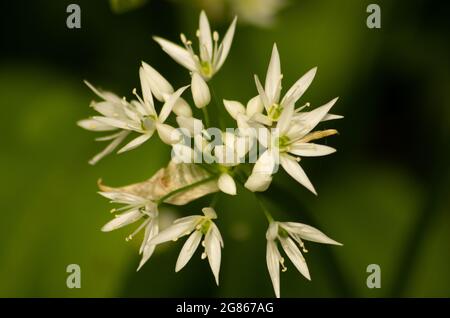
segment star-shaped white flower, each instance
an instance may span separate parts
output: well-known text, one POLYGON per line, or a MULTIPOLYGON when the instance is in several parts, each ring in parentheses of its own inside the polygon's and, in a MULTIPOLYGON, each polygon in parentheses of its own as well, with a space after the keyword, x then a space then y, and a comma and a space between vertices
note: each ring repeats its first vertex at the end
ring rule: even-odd
POLYGON ((129 193, 113 191, 98 193, 111 200, 111 203, 125 204, 120 208, 111 210, 112 213, 121 212, 117 214, 114 219, 110 221, 102 227, 102 232, 107 232, 115 230, 144 219, 140 226, 131 234, 127 238, 127 240, 131 240, 135 235, 145 228, 144 238, 140 247, 139 253, 142 254, 142 258, 137 270, 138 270, 144 265, 154 252, 155 246, 156 245, 148 243, 159 233, 158 214, 158 208, 156 204, 150 200, 129 193))
POLYGON ((285 171, 298 182, 315 194, 317 194, 312 184, 304 171, 298 163, 302 157, 307 157, 322 156, 330 154, 337 151, 331 147, 309 142, 311 141, 335 134, 338 132, 332 129, 312 132, 311 131, 328 113, 337 100, 337 98, 324 105, 302 115, 295 117, 294 108, 294 104, 287 105, 283 111, 273 131, 265 130, 266 133, 258 135, 260 143, 268 149, 260 156, 256 162, 252 172, 245 185, 250 191, 265 191, 270 185, 272 178, 272 174, 276 172, 279 163, 285 171))
POLYGON ((199 73, 206 80, 210 79, 223 65, 229 53, 234 35, 236 25, 237 17, 234 18, 226 33, 222 42, 218 45, 219 36, 216 31, 212 33, 210 27, 208 19, 204 11, 201 11, 199 21, 199 29, 196 34, 199 40, 199 55, 195 54, 192 46, 192 42, 187 40, 184 34, 181 34, 181 39, 185 48, 159 37, 154 37, 154 39, 162 48, 162 49, 178 63, 186 68, 190 71, 199 73))
POLYGON ((182 218, 176 220, 173 225, 162 231, 148 243, 155 245, 174 240, 186 235, 190 235, 181 250, 176 263, 175 271, 178 272, 189 262, 199 245, 204 236, 203 244, 205 250, 202 254, 202 259, 207 258, 217 284, 219 286, 219 275, 221 259, 221 248, 223 248, 223 241, 218 228, 212 220, 217 218, 217 214, 212 207, 202 208, 203 215, 195 215, 182 218))
POLYGON ((272 221, 269 225, 266 235, 267 242, 266 257, 267 266, 276 296, 280 298, 280 264, 284 272, 287 269, 284 264, 284 259, 281 255, 278 249, 277 242, 279 242, 283 250, 300 273, 309 280, 311 279, 305 259, 300 251, 299 246, 305 254, 307 252, 303 240, 326 244, 339 245, 343 245, 333 240, 320 231, 306 224, 291 222, 282 222, 272 221))
POLYGON ((121 130, 119 133, 97 139, 98 140, 107 140, 114 139, 112 143, 100 154, 90 161, 93 163, 97 162, 103 156, 113 151, 122 142, 129 132, 136 132, 141 135, 132 140, 118 151, 120 153, 136 148, 148 140, 157 130, 159 136, 164 143, 171 144, 176 141, 176 132, 174 128, 164 123, 179 100, 180 96, 188 86, 185 86, 170 94, 168 93, 170 89, 163 78, 158 82, 158 78, 154 72, 150 76, 150 70, 148 65, 144 64, 140 69, 140 76, 143 99, 136 95, 140 101, 134 101, 128 102, 111 93, 98 90, 87 83, 90 88, 105 101, 92 103, 92 107, 103 116, 94 116, 90 119, 79 121, 78 124, 85 129, 97 131, 110 130, 121 130), (156 113, 152 95, 152 90, 157 93, 160 98, 165 101, 159 114, 156 113), (155 88, 156 83, 165 89, 155 88), (163 93, 164 89, 167 93, 163 93))

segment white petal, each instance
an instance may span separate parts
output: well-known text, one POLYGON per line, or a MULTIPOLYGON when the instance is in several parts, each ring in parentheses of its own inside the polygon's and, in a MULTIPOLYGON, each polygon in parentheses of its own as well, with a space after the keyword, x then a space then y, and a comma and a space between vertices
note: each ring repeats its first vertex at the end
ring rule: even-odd
POLYGON ((281 72, 280 59, 276 44, 274 44, 273 47, 271 58, 268 68, 265 83, 265 92, 267 95, 270 104, 276 103, 278 102, 281 88, 281 72))
POLYGON ((108 131, 115 130, 118 128, 98 121, 94 119, 84 119, 77 122, 77 125, 87 130, 94 131, 108 131))
POLYGON ((222 173, 219 178, 218 181, 218 186, 221 191, 230 195, 236 195, 236 185, 234 180, 230 175, 226 173, 222 173))
POLYGON ((297 81, 288 91, 285 95, 281 103, 282 104, 293 103, 295 104, 298 100, 304 93, 310 85, 312 82, 315 76, 317 69, 316 67, 309 71, 299 79, 297 81))
POLYGON ((162 38, 158 37, 152 37, 162 48, 168 55, 172 57, 175 61, 189 70, 192 71, 196 70, 196 66, 195 62, 192 58, 190 53, 185 49, 180 46, 162 38))
POLYGON ((139 265, 137 269, 137 271, 139 271, 145 263, 149 260, 152 255, 154 251, 156 246, 148 243, 157 235, 159 231, 159 227, 157 219, 154 219, 156 220, 152 220, 147 226, 146 229, 145 238, 141 247, 140 253, 142 253, 142 258, 139 265))
POLYGON ((220 233, 218 229, 214 223, 212 223, 205 237, 205 248, 209 263, 212 271, 215 278, 216 284, 219 285, 219 275, 221 260, 221 237, 220 233))
POLYGON ((206 217, 210 219, 216 219, 217 217, 217 215, 214 209, 215 208, 210 207, 206 207, 202 209, 202 211, 205 216, 206 217))
POLYGON ((290 104, 285 105, 280 116, 278 120, 277 127, 279 131, 280 136, 283 136, 289 128, 290 127, 292 118, 294 114, 294 103, 290 103, 290 104))
POLYGON ((217 71, 221 68, 225 61, 229 53, 233 39, 237 20, 237 15, 233 20, 228 29, 224 37, 219 49, 220 53, 220 55, 217 60, 215 67, 216 71, 217 71))
POLYGON ((123 104, 126 102, 121 101, 121 103, 114 103, 107 101, 103 101, 101 102, 95 102, 91 103, 91 105, 95 110, 101 114, 106 117, 123 117, 124 115, 123 110, 125 105, 123 104))
POLYGON ((145 74, 150 85, 151 91, 155 97, 157 99, 162 102, 164 101, 164 94, 173 94, 174 90, 171 84, 157 71, 152 67, 146 63, 142 61, 142 66, 145 74))
POLYGON ((175 128, 171 126, 166 124, 156 123, 156 129, 161 140, 162 141, 167 144, 170 145, 174 144, 179 142, 181 137, 181 133, 175 128))
POLYGON ((202 108, 206 106, 210 103, 211 98, 210 91, 207 84, 203 78, 196 72, 195 71, 192 75, 191 88, 193 98, 195 106, 198 108, 202 108))
POLYGON ((272 180, 272 175, 270 174, 258 173, 252 173, 247 180, 244 186, 248 189, 253 192, 262 192, 267 190, 270 185, 272 180))
POLYGON ((285 171, 298 182, 304 186, 309 190, 316 195, 317 195, 316 191, 315 191, 314 187, 307 176, 304 171, 296 160, 288 155, 284 154, 283 153, 280 157, 280 162, 285 171))
POLYGON ((182 236, 190 234, 194 229, 199 219, 195 218, 183 222, 175 223, 169 227, 160 232, 159 234, 149 241, 149 244, 156 245, 169 241, 176 240, 182 236))
POLYGON ((226 100, 224 99, 223 101, 225 108, 230 115, 233 119, 237 120, 238 114, 245 114, 246 112, 244 105, 237 101, 226 100))
POLYGON ((340 115, 332 114, 328 114, 324 116, 321 121, 326 121, 340 119, 344 118, 344 116, 340 115))
POLYGON ((273 104, 271 104, 267 95, 263 88, 261 83, 257 75, 254 75, 255 82, 259 95, 264 107, 268 113, 270 106, 273 104))
POLYGON ((269 273, 272 283, 276 297, 279 298, 280 296, 280 284, 279 257, 279 253, 276 244, 273 240, 267 240, 266 257, 266 261, 269 273))
POLYGON ((174 113, 178 116, 192 117, 192 111, 190 105, 181 97, 179 98, 178 98, 175 104, 172 109, 174 113))
POLYGON ((289 153, 299 156, 310 157, 319 156, 323 156, 336 152, 336 149, 333 148, 328 146, 318 144, 310 143, 301 143, 297 142, 289 146, 289 153))
POLYGON ((149 139, 150 139, 154 132, 153 130, 151 133, 148 133, 141 135, 138 137, 134 139, 127 144, 118 151, 119 154, 136 148, 144 143, 149 139))
POLYGON ((90 160, 89 159, 89 164, 94 165, 100 160, 107 155, 113 152, 122 142, 128 135, 131 132, 127 131, 122 131, 109 145, 102 151, 95 156, 90 160))
POLYGON ((249 100, 246 106, 246 115, 250 117, 256 114, 262 114, 263 109, 264 111, 264 106, 259 95, 257 95, 249 100))
POLYGON ((94 116, 93 118, 94 120, 103 124, 106 125, 127 130, 130 130, 130 123, 126 121, 119 119, 106 117, 100 116, 94 116))
POLYGON ((202 60, 211 60, 212 56, 213 46, 210 27, 208 19, 204 11, 202 10, 200 14, 199 21, 199 35, 200 55, 202 60))
POLYGON ((289 258, 294 265, 303 276, 309 280, 311 280, 308 268, 305 260, 303 256, 297 246, 291 238, 280 238, 280 241, 283 248, 289 258))
POLYGON ((310 241, 315 242, 326 244, 338 245, 342 245, 342 244, 330 238, 319 230, 311 226, 305 224, 294 222, 280 222, 280 224, 284 229, 290 233, 293 233, 298 235, 303 239, 310 241))
POLYGON ((112 102, 115 103, 120 103, 122 99, 115 94, 111 92, 102 90, 94 87, 94 86, 87 81, 85 79, 84 83, 97 95, 106 101, 112 102))
POLYGON ((181 270, 189 261, 193 255, 197 248, 200 242, 202 237, 202 233, 199 231, 194 231, 186 241, 181 250, 178 258, 176 264, 175 271, 177 272, 181 270))
POLYGON ((158 117, 159 121, 163 124, 171 112, 178 99, 179 99, 181 95, 189 86, 185 86, 180 88, 171 95, 170 96, 164 104, 162 108, 158 117))
POLYGON ((130 224, 135 222, 142 218, 143 214, 137 209, 127 212, 126 212, 117 216, 102 227, 101 231, 106 232, 112 231, 130 224))
POLYGON ((139 70, 139 74, 140 78, 142 95, 143 95, 144 103, 142 106, 145 108, 146 115, 156 115, 151 89, 152 85, 149 78, 147 76, 143 66, 141 66, 139 70))
POLYGON ((124 192, 114 191, 108 191, 106 192, 100 191, 99 194, 106 198, 118 203, 129 204, 144 204, 148 201, 146 199, 139 196, 124 192))

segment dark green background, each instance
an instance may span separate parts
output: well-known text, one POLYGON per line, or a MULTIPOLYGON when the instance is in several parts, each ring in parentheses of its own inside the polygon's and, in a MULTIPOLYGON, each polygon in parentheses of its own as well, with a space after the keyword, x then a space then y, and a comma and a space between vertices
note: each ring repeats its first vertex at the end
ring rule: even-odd
MULTIPOLYGON (((229 58, 212 82, 218 97, 246 101, 256 93, 252 74, 264 75, 273 43, 277 42, 281 56, 285 90, 310 67, 319 66, 316 78, 303 100, 318 106, 340 95, 333 112, 344 115, 346 119, 322 125, 338 129, 340 134, 324 141, 339 150, 329 157, 305 159, 303 165, 319 193, 317 199, 283 173, 278 174, 271 190, 271 210, 278 219, 311 223, 345 245, 338 248, 309 243, 307 257, 313 281, 307 282, 291 264, 281 280, 282 295, 293 297, 325 297, 344 296, 373 297, 390 296, 425 297, 450 295, 449 203, 450 85, 449 4, 443 1, 376 1, 382 8, 382 30, 370 30, 365 26, 367 1, 293 0, 278 16, 278 23, 266 30, 239 23, 229 58), (366 288, 366 266, 373 263, 380 264, 382 272, 382 288, 377 290, 366 288)), ((169 160, 169 149, 155 138, 138 149, 125 154, 109 156, 93 168, 86 162, 105 145, 92 141, 98 135, 84 131, 75 125, 77 120, 92 114, 88 106, 94 95, 82 84, 83 79, 129 97, 133 88, 139 86, 138 70, 141 59, 153 65, 178 87, 189 82, 189 73, 168 58, 150 38, 156 34, 177 41, 181 31, 193 38, 200 8, 181 2, 151 1, 140 9, 120 15, 112 13, 107 1, 76 1, 82 9, 82 29, 73 31, 66 28, 66 6, 73 1, 21 1, 1 2, 0 101, 1 118, 0 259, 0 297, 235 296, 272 296, 273 292, 265 263, 265 232, 267 224, 253 197, 240 187, 238 197, 221 196, 217 209, 220 216, 218 223, 225 240, 220 287, 216 287, 207 264, 197 253, 181 273, 174 274, 175 261, 182 242, 161 247, 142 270, 137 274, 139 237, 128 243, 123 240, 133 229, 129 228, 106 234, 99 230, 110 218, 108 201, 96 194, 96 180, 101 176, 108 185, 122 185, 146 179, 169 160), (66 288, 66 266, 73 263, 80 264, 82 273, 82 288, 77 290, 66 288)), ((173 216, 194 214, 210 200, 206 198, 181 209, 168 208, 162 212, 173 216)), ((212 22, 222 33, 227 25, 212 22)))

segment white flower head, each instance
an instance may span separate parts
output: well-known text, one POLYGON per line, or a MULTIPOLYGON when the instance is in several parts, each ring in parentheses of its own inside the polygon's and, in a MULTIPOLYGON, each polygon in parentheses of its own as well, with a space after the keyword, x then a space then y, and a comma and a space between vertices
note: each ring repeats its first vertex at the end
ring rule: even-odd
POLYGON ((162 49, 178 63, 192 72, 197 72, 206 80, 210 79, 223 65, 229 53, 234 35, 236 25, 237 17, 234 18, 225 35, 221 43, 219 45, 219 35, 215 30, 212 34, 208 19, 204 11, 201 11, 199 21, 199 29, 197 35, 199 42, 199 55, 195 54, 192 46, 192 42, 186 39, 185 35, 181 33, 181 40, 185 48, 159 37, 154 37, 154 39, 162 48, 162 49))
POLYGON ((282 222, 272 221, 269 225, 266 235, 267 242, 266 259, 268 269, 275 293, 276 297, 280 297, 280 264, 284 273, 287 269, 284 263, 284 259, 281 255, 278 249, 277 242, 279 242, 284 251, 293 264, 302 275, 309 280, 311 279, 306 262, 299 248, 300 247, 305 254, 307 252, 303 240, 306 240, 325 244, 342 245, 342 244, 333 240, 320 231, 306 224, 291 222, 282 222))
POLYGON ((173 225, 162 231, 148 243, 156 245, 169 241, 175 241, 179 238, 186 235, 190 235, 183 246, 178 257, 175 269, 176 272, 180 271, 189 261, 195 252, 203 238, 202 246, 206 249, 202 254, 202 259, 208 258, 209 263, 217 284, 219 284, 219 275, 221 259, 221 248, 223 248, 223 241, 218 228, 212 220, 218 218, 214 209, 210 207, 202 208, 203 215, 195 215, 181 218, 176 220, 173 225))
POLYGON ((118 212, 121 214, 116 214, 114 219, 110 221, 102 227, 102 232, 109 232, 123 227, 144 219, 135 231, 126 238, 127 241, 131 240, 138 233, 145 228, 144 238, 140 247, 139 253, 143 255, 137 271, 144 265, 154 252, 155 246, 149 242, 159 233, 159 226, 158 222, 159 214, 157 204, 152 201, 130 193, 114 191, 107 192, 98 192, 103 196, 111 200, 111 203, 125 204, 120 208, 111 210, 112 214, 118 212))

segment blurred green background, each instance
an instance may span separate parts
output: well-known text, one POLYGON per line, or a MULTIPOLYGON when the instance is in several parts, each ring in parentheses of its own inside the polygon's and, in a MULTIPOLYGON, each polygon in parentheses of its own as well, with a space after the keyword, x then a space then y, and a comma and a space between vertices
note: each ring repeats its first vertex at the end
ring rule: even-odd
MULTIPOLYGON (((95 97, 83 83, 83 79, 129 97, 133 88, 139 86, 138 68, 142 59, 154 66, 177 87, 189 82, 189 74, 161 51, 150 36, 159 35, 177 42, 180 31, 194 38, 201 1, 149 1, 138 9, 119 14, 112 12, 108 1, 19 1, 1 2, 0 102, 1 128, 0 297, 155 297, 176 296, 273 297, 273 292, 265 262, 265 232, 267 224, 253 197, 240 188, 238 197, 221 196, 217 209, 220 215, 218 223, 225 240, 220 287, 215 286, 208 264, 197 253, 185 269, 175 275, 174 266, 182 241, 159 248, 141 271, 137 273, 139 238, 127 243, 124 239, 133 229, 129 227, 112 233, 102 233, 99 228, 111 218, 109 203, 97 194, 96 180, 102 176, 105 183, 117 186, 144 180, 169 161, 169 149, 155 138, 136 150, 120 155, 111 155, 93 167, 86 162, 105 145, 92 141, 97 135, 78 128, 75 121, 93 114, 87 105, 95 97), (73 2, 80 4, 82 29, 69 30, 66 26, 66 6, 73 2), (81 265, 81 289, 66 288, 66 266, 73 263, 81 265)), ((229 58, 212 82, 218 97, 245 101, 256 94, 253 74, 264 76, 273 42, 277 42, 281 57, 285 89, 310 68, 319 66, 315 81, 302 99, 318 106, 340 95, 333 112, 346 116, 344 120, 327 123, 324 127, 337 128, 341 134, 324 141, 339 150, 331 156, 305 160, 303 165, 319 193, 316 198, 281 172, 271 189, 271 210, 278 219, 305 222, 316 226, 345 245, 341 248, 309 243, 306 257, 313 281, 308 282, 288 263, 289 270, 281 277, 282 297, 450 297, 450 234, 449 168, 450 122, 450 55, 448 1, 375 1, 382 7, 382 29, 372 30, 366 27, 366 6, 373 1, 351 0, 291 0, 279 12, 273 25, 263 28, 247 23, 239 23, 229 58), (381 289, 367 289, 366 266, 373 263, 381 265, 381 289)), ((181 208, 168 207, 164 212, 173 217, 197 213, 210 197, 181 208)), ((211 24, 222 32, 231 20, 233 8, 226 6, 225 11, 216 8, 211 24)))

